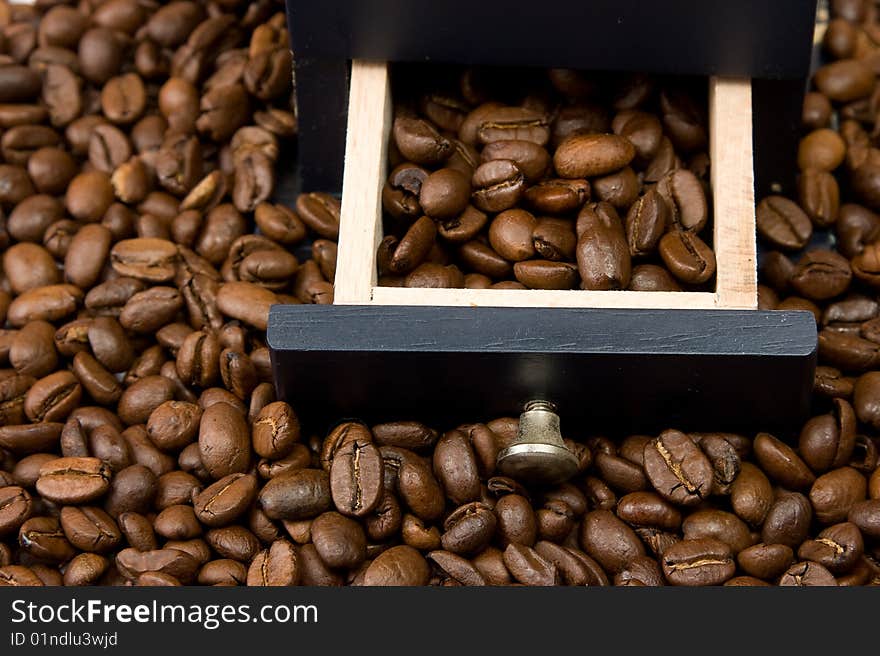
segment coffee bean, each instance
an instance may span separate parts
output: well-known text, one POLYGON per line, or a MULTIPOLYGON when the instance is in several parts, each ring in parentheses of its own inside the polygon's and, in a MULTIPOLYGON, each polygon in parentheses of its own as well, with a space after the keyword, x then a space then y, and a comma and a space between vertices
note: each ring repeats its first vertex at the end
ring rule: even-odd
POLYGON ((367 515, 377 507, 382 497, 384 479, 383 475, 384 467, 381 455, 376 447, 368 441, 360 439, 352 439, 345 442, 334 452, 330 469, 330 488, 335 507, 345 515, 359 517, 367 515))
POLYGON ((396 117, 392 129, 394 141, 403 156, 408 160, 417 164, 428 165, 436 165, 441 163, 451 156, 453 148, 451 142, 440 134, 431 124, 423 120, 405 117, 396 117))
POLYGON ((42 582, 29 568, 18 565, 7 565, 0 568, 0 586, 43 586, 42 582))
POLYGON ((573 135, 561 143, 554 154, 553 161, 557 173, 564 178, 584 178, 602 175, 616 171, 628 165, 635 155, 635 149, 629 140, 617 135, 594 134, 592 135, 573 135))
POLYGON ((815 477, 800 457, 788 446, 770 434, 762 433, 756 437, 754 444, 755 456, 761 466, 770 476, 789 489, 802 489, 811 485, 814 481, 815 477))
POLYGON ((815 72, 814 81, 818 89, 832 101, 844 102, 858 99, 869 94, 871 90, 873 81, 873 73, 863 62, 853 59, 844 59, 823 66, 815 72))
POLYGON ((577 210, 590 198, 590 185, 588 181, 576 179, 552 179, 539 182, 526 190, 524 195, 525 201, 537 211, 558 214, 563 214, 577 210))
POLYGON ((780 580, 779 586, 836 586, 837 583, 832 574, 820 564, 812 562, 802 562, 794 565, 787 570, 780 580))
POLYGON ((682 525, 685 540, 691 540, 705 538, 715 538, 728 545, 734 555, 752 545, 752 541, 748 526, 734 514, 719 510, 701 510, 693 513, 686 518, 682 525))
POLYGON ((210 475, 216 479, 232 474, 246 471, 250 465, 250 432, 242 414, 234 408, 224 403, 218 403, 205 409, 200 422, 198 441, 202 461, 210 475))
POLYGON ((105 553, 117 547, 122 537, 119 529, 115 521, 106 512, 99 508, 86 506, 78 507, 67 506, 61 509, 60 522, 65 535, 72 545, 83 551, 99 553, 105 553))
POLYGON ((528 141, 540 146, 545 146, 549 138, 548 122, 545 117, 538 112, 523 107, 498 107, 489 109, 481 118, 476 129, 476 138, 483 144, 490 144, 497 141, 516 140, 528 141))
POLYGON ((814 250, 808 252, 802 257, 794 271, 790 281, 795 290, 806 297, 815 300, 825 300, 841 294, 848 288, 852 276, 852 272, 848 261, 838 254, 831 251, 814 250))
POLYGON ((756 212, 757 227, 759 235, 777 248, 788 250, 798 250, 804 247, 812 236, 812 226, 808 217, 796 204, 781 196, 769 196, 758 204, 756 212))
POLYGON ((494 509, 497 519, 497 530, 502 544, 507 545, 513 543, 532 547, 537 539, 537 523, 535 514, 528 499, 520 494, 508 494, 499 499, 494 509))
POLYGON ((532 183, 540 181, 550 165, 550 156, 546 149, 531 141, 519 140, 501 140, 487 144, 480 154, 482 162, 486 162, 494 160, 509 160, 514 162, 523 173, 527 182, 532 183))
POLYGON ((760 543, 742 550, 737 555, 737 562, 740 568, 751 576, 767 580, 777 579, 793 562, 794 554, 789 546, 782 544, 768 544, 760 543))
POLYGON ((519 544, 512 543, 504 550, 504 563, 514 578, 522 584, 536 586, 547 586, 559 584, 561 577, 555 565, 543 557, 530 547, 519 544))
POLYGON ((578 216, 578 241, 576 255, 583 288, 594 290, 610 290, 625 289, 629 283, 631 272, 631 259, 622 223, 613 207, 605 202, 585 205, 578 216))
POLYGON ((336 512, 331 511, 322 514, 314 519, 311 526, 311 534, 314 545, 323 562, 332 568, 342 568, 353 569, 362 563, 366 558, 366 538, 363 530, 357 522, 336 512))
POLYGON ((21 526, 18 535, 18 543, 24 551, 36 559, 59 563, 70 560, 77 552, 65 536, 57 518, 45 516, 28 518, 21 526))
POLYGON ((147 572, 158 572, 169 575, 185 583, 194 579, 199 566, 198 561, 191 555, 183 551, 172 548, 166 548, 148 551, 138 551, 130 547, 119 552, 116 557, 116 564, 121 574, 127 578, 132 579, 147 572))
POLYGON ((762 530, 762 541, 769 544, 774 543, 784 544, 794 549, 806 538, 812 518, 812 508, 807 498, 803 494, 780 491, 768 512, 762 530))
POLYGON ((259 495, 259 506, 271 519, 302 519, 314 517, 323 512, 330 509, 332 501, 329 478, 325 471, 311 469, 304 469, 286 472, 274 477, 266 483, 259 495))
POLYGON ((676 230, 665 234, 659 242, 659 252, 664 262, 672 274, 681 281, 690 284, 700 284, 709 280, 714 276, 716 267, 715 255, 711 248, 697 236, 690 232, 676 230))
POLYGON ((160 283, 170 281, 174 277, 178 254, 176 246, 172 242, 162 239, 144 238, 119 241, 111 250, 111 263, 115 271, 121 275, 131 277, 149 283, 160 283))
POLYGON ((81 457, 79 458, 58 458, 47 463, 41 468, 36 487, 41 496, 59 503, 70 504, 81 504, 97 499, 106 493, 110 486, 111 472, 108 466, 96 458, 81 457))
POLYGON ((870 500, 862 501, 855 504, 850 508, 847 518, 849 522, 854 523, 864 535, 870 538, 877 538, 880 534, 880 500, 872 497, 870 500))
POLYGON ((416 550, 406 545, 397 545, 383 552, 372 561, 366 571, 364 577, 364 586, 403 586, 424 585, 428 582, 430 575, 429 567, 423 556, 416 550))
POLYGON ((228 525, 244 513, 256 497, 257 491, 256 479, 253 475, 237 474, 230 474, 200 492, 193 500, 196 515, 203 524, 214 527, 228 525))
POLYGON ((680 528, 682 520, 681 513, 671 504, 654 492, 638 491, 624 496, 619 500, 616 511, 619 518, 635 526, 645 526, 659 528, 664 530, 675 531, 680 528))
POLYGON ((671 546, 663 553, 662 566, 664 575, 669 583, 676 585, 694 586, 719 585, 733 576, 736 568, 729 546, 713 537, 693 540, 685 540, 671 546))
POLYGON ((33 501, 31 495, 22 487, 10 485, 0 488, 0 535, 13 534, 30 517, 33 511, 33 501))
POLYGON ((580 530, 579 541, 581 547, 607 571, 614 573, 621 571, 624 566, 634 558, 645 554, 644 545, 633 530, 608 510, 594 510, 585 516, 580 530))
POLYGON ((710 494, 714 473, 711 463, 688 436, 678 431, 666 431, 655 440, 645 446, 644 452, 645 472, 651 483, 662 496, 671 502, 682 505, 695 505, 710 494))
POLYGON ((440 570, 445 577, 462 585, 471 586, 482 586, 487 584, 486 579, 474 565, 469 561, 462 557, 450 552, 441 550, 435 550, 427 554, 426 557, 434 566, 440 570))
MULTIPOLYGON (((514 206, 522 196, 525 190, 525 182, 524 175, 512 160, 493 160, 481 164, 475 171, 471 180, 471 186, 473 190, 471 197, 475 206, 479 209, 488 212, 501 212, 514 206)), ((465 203, 458 212, 453 212, 452 216, 464 209, 465 203)), ((425 188, 423 184, 422 197, 425 193, 425 188)), ((424 208, 424 199, 420 197, 421 202, 424 208)))
POLYGON ((820 564, 835 574, 844 573, 852 569, 864 551, 864 543, 862 535, 857 526, 849 522, 843 522, 829 527, 822 531, 815 539, 806 541, 798 548, 798 557, 803 560, 809 560, 820 564))

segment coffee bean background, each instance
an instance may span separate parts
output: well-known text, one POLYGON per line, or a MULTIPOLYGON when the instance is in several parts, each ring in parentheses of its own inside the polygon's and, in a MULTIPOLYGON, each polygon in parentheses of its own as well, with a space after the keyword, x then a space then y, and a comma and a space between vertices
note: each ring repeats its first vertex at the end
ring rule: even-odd
POLYGON ((462 69, 422 65, 395 67, 393 79, 395 113, 389 148, 389 175, 382 192, 385 234, 377 253, 380 286, 663 291, 714 290, 715 255, 711 248, 711 192, 709 182, 707 81, 703 80, 555 70, 462 69))
MULTIPOLYGON (((798 197, 762 199, 757 212, 762 243, 761 306, 812 309, 821 328, 812 418, 784 434, 683 433, 671 428, 658 435, 597 435, 562 418, 563 436, 580 463, 577 474, 564 484, 542 488, 496 474, 495 457, 517 435, 518 419, 481 417, 462 427, 424 426, 405 409, 374 427, 349 421, 319 435, 303 427, 293 407, 275 398, 264 331, 271 303, 331 303, 340 203, 330 194, 303 194, 280 203, 282 177, 296 133, 283 5, 272 0, 152 3, 148 0, 10 5, 0 0, 0 244, 2 251, 0 358, 0 585, 859 585, 880 583, 880 305, 876 292, 880 243, 876 110, 880 53, 880 16, 872 1, 837 0, 824 45, 828 59, 805 102, 798 197), (810 248, 821 231, 834 249, 810 248)), ((465 253, 468 261, 499 270, 496 279, 553 280, 580 248, 567 219, 533 216, 522 206, 488 229, 456 169, 429 124, 403 111, 411 153, 424 161, 392 177, 400 207, 412 207, 413 185, 421 185, 418 204, 438 217, 459 209, 459 224, 418 213, 386 260, 429 285, 450 268, 433 259, 438 238, 468 242, 476 233, 512 235, 493 258, 479 239, 465 253)), ((487 193, 512 170, 538 175, 513 163, 541 155, 528 139, 487 141, 491 157, 478 179, 487 193)), ((654 231, 643 223, 620 246, 690 253, 692 231, 654 231)), ((564 161, 583 180, 540 191, 560 204, 596 188, 594 160, 564 161)), ((668 284, 669 271, 636 265, 630 276, 646 289, 668 284)), ((640 196, 645 216, 661 213, 667 198, 659 185, 640 196)), ((606 201, 581 220, 599 234, 613 216, 606 201)), ((576 94, 585 76, 556 70, 542 75, 576 94)), ((442 127, 451 108, 433 100, 417 110, 442 127)), ((503 111, 498 126, 522 118, 526 105, 503 111)), ((486 193, 480 203, 510 202, 504 194, 486 193)), ((517 138, 545 129, 517 126, 517 138)))

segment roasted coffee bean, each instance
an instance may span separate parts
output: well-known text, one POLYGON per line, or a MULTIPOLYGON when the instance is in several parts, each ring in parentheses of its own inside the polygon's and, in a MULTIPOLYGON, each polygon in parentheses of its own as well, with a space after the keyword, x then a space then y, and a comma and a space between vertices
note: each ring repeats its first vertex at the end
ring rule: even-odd
POLYGON ((870 538, 877 538, 880 534, 880 500, 873 496, 870 500, 862 501, 853 505, 849 512, 847 517, 848 521, 854 523, 864 535, 870 538))
POLYGON ((480 497, 480 484, 478 467, 475 454, 467 437, 462 431, 456 430, 445 433, 436 444, 433 459, 434 472, 445 491, 448 498, 458 506, 476 500, 480 497))
MULTIPOLYGON (((852 407, 848 402, 839 399, 834 402, 834 413, 811 418, 802 429, 799 442, 799 453, 808 466, 815 472, 823 472, 829 469, 842 466, 848 462, 855 446, 856 418, 852 407)), ((856 395, 856 408, 863 407, 859 402, 860 397, 856 395)))
POLYGON ((430 575, 429 567, 423 556, 416 550, 406 545, 397 545, 383 552, 371 562, 364 575, 363 584, 367 586, 403 586, 424 585, 428 582, 430 575))
POLYGON ((787 488, 796 490, 805 488, 813 484, 815 477, 801 458, 788 446, 770 434, 762 433, 755 438, 754 445, 755 458, 767 474, 787 488))
POLYGON ((538 182, 544 175, 550 165, 550 156, 546 149, 533 142, 521 140, 501 140, 487 144, 480 155, 483 162, 495 160, 512 160, 522 172, 527 182, 532 183, 538 182))
POLYGON ((817 478, 810 491, 809 497, 813 507, 817 520, 825 524, 831 524, 845 520, 851 507, 865 498, 867 491, 865 478, 856 470, 850 467, 842 467, 833 470, 817 478))
POLYGON ((218 479, 230 474, 248 471, 250 464, 250 433, 242 413, 235 408, 225 403, 218 403, 205 409, 200 420, 198 441, 202 463, 213 478, 218 479))
POLYGON ((441 542, 445 550, 460 554, 472 554, 477 552, 487 545, 496 530, 497 518, 490 508, 480 502, 474 502, 459 507, 450 515, 444 523, 444 531, 441 537, 441 542))
POLYGON ((712 465, 696 444, 686 434, 676 431, 666 431, 655 440, 646 445, 644 452, 645 472, 652 485, 662 496, 674 503, 682 505, 695 505, 710 494, 714 476, 712 465))
POLYGON ((709 458, 714 470, 712 494, 729 494, 732 484, 740 472, 741 459, 735 448, 723 435, 709 434, 701 437, 699 444, 701 449, 709 458))
POLYGON ((426 558, 432 562, 435 567, 441 570, 442 574, 451 580, 462 585, 471 586, 482 586, 487 584, 486 579, 474 565, 466 559, 451 552, 440 550, 435 550, 427 554, 426 558))
POLYGON ((564 178, 585 178, 599 176, 616 171, 628 165, 635 156, 635 148, 629 140, 618 135, 600 134, 591 135, 573 135, 561 143, 555 152, 553 158, 554 167, 559 175, 564 178))
POLYGON ((409 161, 424 165, 436 165, 442 163, 452 155, 453 147, 450 141, 441 135, 429 122, 419 119, 404 117, 396 117, 392 131, 395 144, 402 155, 409 161))
POLYGON ((680 169, 670 173, 658 182, 656 189, 665 200, 669 211, 668 220, 671 225, 683 230, 699 233, 705 225, 708 217, 708 206, 704 190, 699 180, 690 170, 680 169))
POLYGON ((845 102, 855 100, 868 95, 873 87, 873 74, 869 67, 861 61, 853 59, 843 59, 823 66, 815 72, 814 81, 818 89, 832 101, 845 102))
POLYGON ((631 272, 631 260, 623 225, 613 207, 606 203, 587 204, 581 211, 578 217, 578 227, 577 262, 583 288, 593 290, 612 290, 625 289, 629 284, 631 272))
POLYGON ((857 526, 849 522, 843 522, 829 527, 821 532, 815 539, 805 541, 798 549, 798 558, 819 563, 835 574, 841 574, 851 570, 861 556, 864 550, 864 543, 862 535, 857 526))
POLYGON ((31 496, 26 490, 18 486, 11 485, 0 488, 0 535, 4 536, 15 533, 19 528, 31 515, 33 511, 33 500, 31 496))
POLYGON ((384 478, 384 464, 379 450, 369 441, 355 438, 344 442, 334 452, 330 469, 330 490, 336 508, 345 515, 356 517, 364 517, 377 508, 382 498, 384 478))
POLYGON ((332 568, 340 568, 353 569, 362 563, 366 558, 366 537, 362 528, 356 521, 333 511, 324 513, 313 520, 311 527, 311 536, 316 550, 322 561, 332 568))
POLYGON ((545 586, 556 585, 560 583, 561 577, 555 565, 543 557, 530 547, 520 544, 510 543, 504 551, 504 563, 514 578, 522 584, 536 586, 545 586))
MULTIPOLYGON (((492 160, 480 165, 475 171, 471 180, 473 191, 471 197, 475 206, 479 209, 488 212, 501 212, 514 206, 522 196, 525 190, 525 179, 523 173, 512 160, 492 160)), ((464 209, 465 202, 457 212, 452 213, 453 217, 464 209)), ((422 197, 426 189, 423 184, 422 197)), ((425 201, 421 199, 423 207, 425 201)))
POLYGON ((681 281, 690 284, 700 284, 709 280, 714 276, 716 267, 715 255, 711 248, 696 235, 690 232, 675 230, 664 235, 659 242, 659 252, 664 262, 672 274, 681 281))
POLYGON ((795 290, 806 297, 815 300, 825 300, 841 294, 848 288, 852 276, 852 272, 848 261, 838 254, 831 251, 814 250, 808 252, 802 257, 794 271, 790 281, 795 290))
POLYGON ((121 574, 130 579, 147 572, 158 572, 172 576, 184 583, 190 582, 194 579, 199 566, 198 560, 188 553, 174 548, 166 548, 148 551, 138 551, 134 549, 128 548, 119 552, 116 557, 116 564, 121 574))
POLYGON ((495 251, 507 260, 517 262, 531 258, 535 255, 535 249, 533 241, 533 232, 537 225, 537 221, 531 213, 520 209, 512 209, 499 213, 489 226, 489 243, 495 251))
POLYGON ((48 422, 63 421, 69 415, 79 402, 82 388, 76 377, 70 371, 58 371, 36 381, 28 391, 24 400, 24 412, 30 420, 36 422, 48 422))
POLYGON ((767 580, 775 579, 783 573, 791 565, 794 558, 794 552, 789 546, 782 544, 768 544, 760 543, 741 550, 737 555, 737 563, 742 570, 751 576, 767 580))
POLYGON ((524 196, 525 200, 534 210, 554 214, 562 214, 577 210, 590 198, 590 185, 588 181, 575 179, 552 179, 542 181, 526 190, 524 196))
POLYGON ((262 457, 275 459, 282 458, 290 453, 294 445, 300 438, 300 426, 298 418, 289 405, 284 402, 273 402, 262 408, 253 421, 252 432, 253 447, 255 452, 262 457))
POLYGON ((699 510, 688 516, 681 525, 685 540, 691 540, 705 538, 715 538, 728 545, 731 549, 731 553, 735 555, 753 543, 748 526, 734 514, 719 510, 699 510))
POLYGON ((663 553, 662 566, 664 575, 669 583, 676 585, 696 586, 719 585, 734 575, 736 565, 728 545, 714 538, 703 538, 692 540, 685 540, 671 546, 663 553))
POLYGON ((800 562, 790 567, 780 579, 779 586, 836 586, 837 582, 832 574, 820 564, 813 562, 800 562))
POLYGON ((233 522, 245 512, 256 497, 257 491, 256 479, 253 475, 237 474, 232 474, 219 480, 199 493, 193 500, 195 511, 199 521, 208 526, 224 526, 233 522))
POLYGON ((109 467, 97 458, 81 457, 79 458, 58 458, 47 463, 41 469, 36 488, 40 495, 55 502, 67 504, 77 504, 86 503, 104 495, 109 488, 112 474, 109 467))
POLYGON ((670 220, 670 214, 669 205, 664 197, 655 189, 651 189, 635 202, 630 208, 626 218, 626 227, 627 241, 631 255, 636 256, 646 255, 654 251, 670 220))
POLYGON ((644 546, 634 531, 627 525, 608 510, 594 510, 585 516, 581 526, 579 538, 580 546, 608 572, 616 573, 622 570, 624 566, 634 558, 645 554, 644 546))
POLYGON ((18 535, 18 543, 24 551, 36 559, 54 562, 64 562, 69 560, 76 554, 76 550, 66 538, 57 518, 45 516, 31 517, 21 525, 18 535))
POLYGON ((812 226, 808 216, 793 202, 781 196, 769 196, 758 204, 756 212, 757 227, 759 235, 775 247, 786 250, 799 250, 807 244, 812 235, 812 226))
POLYGON ((500 498, 495 505, 494 511, 498 520, 496 529, 499 534, 501 543, 505 545, 513 543, 528 546, 533 546, 537 539, 537 526, 536 517, 529 501, 526 497, 518 494, 508 494, 500 498))
POLYGON ((682 520, 681 513, 670 503, 654 492, 638 491, 624 496, 619 500, 616 511, 619 518, 634 526, 642 526, 653 527, 671 531, 677 531, 681 525, 682 520))
POLYGON ((812 518, 812 509, 809 501, 803 494, 780 491, 768 512, 762 530, 762 541, 769 544, 774 543, 786 544, 794 549, 806 538, 812 518))
POLYGON ((325 471, 310 469, 302 469, 282 473, 268 481, 260 493, 258 499, 259 507, 272 519, 305 519, 310 518, 330 509, 332 502, 329 477, 325 471))
POLYGON ((522 140, 532 142, 543 147, 549 139, 549 131, 547 119, 541 113, 522 107, 497 107, 489 110, 481 118, 476 129, 476 138, 483 144, 489 144, 497 141, 512 140, 522 140))
POLYGON ((416 451, 431 448, 438 439, 438 432, 421 423, 412 421, 401 421, 374 425, 371 431, 376 443, 381 446, 394 446, 416 451))

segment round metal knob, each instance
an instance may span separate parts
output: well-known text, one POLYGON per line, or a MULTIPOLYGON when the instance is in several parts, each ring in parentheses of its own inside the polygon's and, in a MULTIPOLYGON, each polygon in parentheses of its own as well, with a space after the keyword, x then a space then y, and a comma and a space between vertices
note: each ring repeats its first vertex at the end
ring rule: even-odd
POLYGON ((535 400, 526 404, 520 419, 518 435, 514 442, 500 452, 497 459, 497 467, 504 475, 517 479, 548 484, 562 482, 575 474, 578 467, 578 460, 564 444, 560 431, 560 421, 553 404, 547 401, 535 400))

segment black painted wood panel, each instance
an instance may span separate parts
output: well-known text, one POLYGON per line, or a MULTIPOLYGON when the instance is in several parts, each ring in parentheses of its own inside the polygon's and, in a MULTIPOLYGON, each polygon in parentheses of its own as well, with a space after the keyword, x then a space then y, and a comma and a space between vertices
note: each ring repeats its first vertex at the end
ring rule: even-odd
POLYGON ((583 430, 654 431, 671 425, 694 430, 774 430, 795 427, 807 414, 816 356, 816 325, 810 313, 718 310, 638 310, 320 306, 273 306, 268 333, 278 395, 292 404, 305 421, 320 429, 341 418, 358 418, 369 421, 416 418, 444 427, 518 413, 526 400, 543 397, 558 404, 564 426, 580 426, 583 430))
POLYGON ((816 0, 557 0, 550 2, 494 0, 287 0, 293 48, 298 57, 347 59, 358 58, 398 61, 440 61, 466 63, 548 66, 708 75, 714 74, 772 78, 804 78, 808 70, 816 0))

